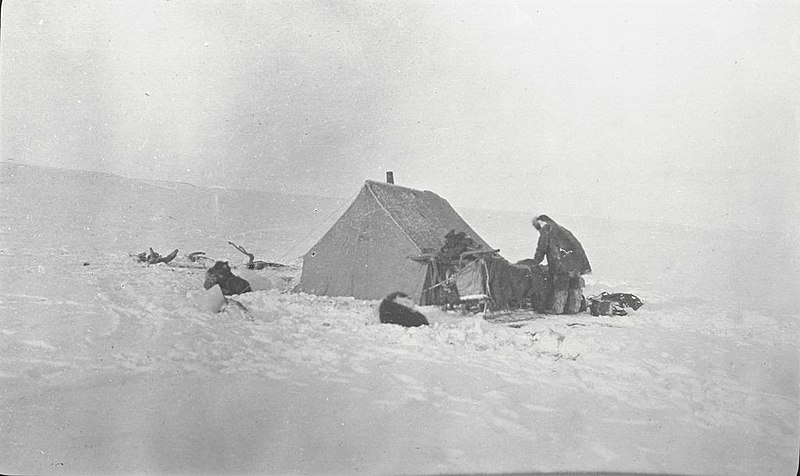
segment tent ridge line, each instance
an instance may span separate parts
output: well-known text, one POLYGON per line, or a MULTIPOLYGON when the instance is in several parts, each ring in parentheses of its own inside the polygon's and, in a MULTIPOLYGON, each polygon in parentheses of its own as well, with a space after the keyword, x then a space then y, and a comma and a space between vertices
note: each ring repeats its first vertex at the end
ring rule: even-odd
POLYGON ((403 234, 412 244, 417 250, 422 251, 421 247, 410 237, 403 227, 399 224, 395 218, 391 213, 385 206, 381 201, 379 197, 375 194, 371 187, 369 183, 365 184, 365 186, 369 191, 381 208, 389 217, 392 221, 400 230, 403 234))

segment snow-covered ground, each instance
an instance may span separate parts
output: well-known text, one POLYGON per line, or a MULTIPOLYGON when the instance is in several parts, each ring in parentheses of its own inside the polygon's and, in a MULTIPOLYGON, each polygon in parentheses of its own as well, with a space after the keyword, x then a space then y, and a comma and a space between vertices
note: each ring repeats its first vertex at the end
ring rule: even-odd
MULTIPOLYGON (((594 267, 586 294, 607 290, 635 292, 646 306, 626 317, 547 316, 519 322, 453 314, 423 307, 433 326, 409 329, 377 323, 376 302, 285 293, 298 271, 296 267, 259 276, 279 289, 257 291, 238 298, 251 313, 232 307, 218 314, 205 313, 196 306, 205 271, 184 257, 194 250, 241 265, 246 258, 227 244, 228 239, 241 244, 261 259, 299 265, 296 259, 325 232, 347 201, 130 180, 107 175, 3 164, 1 189, 0 388, 0 473, 48 474, 213 473, 423 473, 593 471, 712 474, 796 474, 800 437, 800 378, 796 300, 796 255, 746 268, 747 254, 764 236, 732 236, 728 233, 576 218, 561 220, 583 241, 594 267), (164 254, 179 247, 181 254, 171 265, 143 265, 129 256, 151 247, 164 254), (779 282, 764 282, 775 268, 784 276, 779 282)), ((466 210, 462 214, 484 238, 514 260, 531 255, 537 237, 523 214, 466 210)), ((780 231, 767 232, 774 243, 790 246, 780 231)))

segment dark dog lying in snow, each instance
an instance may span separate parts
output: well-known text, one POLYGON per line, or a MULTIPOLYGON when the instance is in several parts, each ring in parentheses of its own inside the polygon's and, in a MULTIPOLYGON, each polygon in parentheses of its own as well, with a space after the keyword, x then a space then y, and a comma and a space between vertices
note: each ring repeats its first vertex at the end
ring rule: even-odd
POLYGON ((419 312, 413 309, 414 304, 406 293, 399 292, 395 292, 390 294, 383 299, 379 307, 379 318, 381 323, 397 324, 406 327, 417 327, 429 324, 425 316, 419 312))
POLYGON ((212 267, 207 270, 205 278, 204 287, 207 290, 213 287, 214 285, 219 284, 223 295, 227 296, 239 294, 252 291, 249 282, 244 279, 233 274, 230 267, 226 261, 217 261, 212 267))

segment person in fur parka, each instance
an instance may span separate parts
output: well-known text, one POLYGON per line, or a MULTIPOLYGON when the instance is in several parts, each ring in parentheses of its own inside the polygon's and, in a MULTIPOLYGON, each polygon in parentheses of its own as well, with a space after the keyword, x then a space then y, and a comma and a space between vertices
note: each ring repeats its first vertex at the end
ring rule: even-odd
POLYGON ((566 313, 571 314, 577 313, 580 309, 583 289, 585 282, 581 276, 591 272, 591 267, 583 247, 570 231, 559 225, 547 215, 538 215, 532 221, 533 225, 540 233, 535 254, 533 260, 535 264, 540 264, 546 255, 552 286, 551 308, 553 313, 558 314, 566 313))

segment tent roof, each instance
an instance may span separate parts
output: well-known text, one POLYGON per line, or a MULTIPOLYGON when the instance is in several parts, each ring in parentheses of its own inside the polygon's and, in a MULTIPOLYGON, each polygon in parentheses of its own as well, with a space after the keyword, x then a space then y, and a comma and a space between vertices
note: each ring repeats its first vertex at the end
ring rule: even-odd
POLYGON ((445 236, 450 230, 463 231, 478 244, 488 249, 492 249, 456 212, 447 201, 430 191, 422 191, 396 185, 368 180, 365 184, 364 188, 373 195, 378 203, 405 234, 415 246, 422 250, 426 248, 437 249, 442 246, 445 236))

